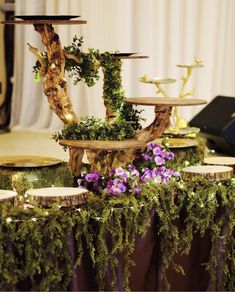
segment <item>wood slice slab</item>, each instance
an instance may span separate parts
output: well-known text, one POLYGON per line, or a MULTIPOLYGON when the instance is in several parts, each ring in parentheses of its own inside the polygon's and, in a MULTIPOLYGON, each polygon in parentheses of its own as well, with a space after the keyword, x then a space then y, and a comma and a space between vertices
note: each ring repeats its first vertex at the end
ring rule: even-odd
POLYGON ((170 98, 150 97, 134 97, 132 98, 126 98, 125 101, 126 103, 139 105, 152 106, 160 105, 179 106, 187 106, 202 105, 207 103, 207 101, 205 100, 200 99, 182 98, 170 98))
POLYGON ((48 188, 43 188, 28 190, 27 193, 29 197, 29 200, 30 204, 38 206, 47 207, 51 207, 54 203, 58 202, 58 204, 62 207, 67 207, 76 206, 81 204, 85 202, 88 194, 88 190, 84 188, 62 187, 52 187, 48 188))
POLYGON ((165 134, 169 136, 173 136, 176 137, 182 136, 181 137, 192 134, 198 134, 200 132, 200 128, 192 127, 176 128, 175 128, 171 126, 169 128, 164 131, 164 135, 165 134))
POLYGON ((147 142, 143 141, 132 140, 112 141, 89 140, 88 140, 60 140, 59 143, 61 145, 79 149, 86 149, 107 150, 116 150, 135 149, 140 149, 146 147, 147 142))
POLYGON ((113 60, 118 59, 145 59, 150 57, 148 56, 146 56, 142 55, 144 56, 140 55, 132 55, 130 56, 112 56, 112 59, 115 59, 113 60))
POLYGON ((139 81, 144 83, 153 84, 169 84, 174 83, 178 80, 171 78, 161 78, 155 77, 153 78, 145 78, 147 79, 140 78, 140 80, 139 81))
POLYGON ((17 193, 13 191, 8 190, 4 190, 0 189, 0 202, 7 202, 14 203, 17 195, 17 193))
POLYGON ((221 156, 215 156, 213 157, 207 157, 204 159, 204 163, 206 164, 213 165, 221 165, 228 166, 233 168, 235 174, 235 157, 223 156, 225 157, 221 156))
POLYGON ((197 64, 178 64, 175 66, 182 68, 201 68, 205 66, 201 63, 197 64))
POLYGON ((85 24, 88 22, 84 20, 7 20, 5 21, 1 21, 1 24, 12 25, 20 24, 21 25, 26 25, 43 24, 47 24, 64 25, 70 25, 85 24))
POLYGON ((230 167, 217 165, 211 166, 205 165, 201 165, 199 166, 190 166, 182 169, 181 172, 181 176, 183 180, 190 180, 197 176, 205 177, 206 179, 216 181, 224 180, 232 178, 233 174, 233 169, 230 167))
POLYGON ((0 167, 15 168, 30 168, 50 166, 60 164, 62 161, 59 159, 51 157, 41 156, 0 156, 0 167))
MULTIPOLYGON (((185 148, 194 147, 198 145, 198 141, 195 139, 177 138, 168 138, 166 142, 166 146, 170 148, 185 148)), ((163 144, 162 143, 164 139, 160 138, 158 139, 156 139, 155 142, 159 144, 163 144)))

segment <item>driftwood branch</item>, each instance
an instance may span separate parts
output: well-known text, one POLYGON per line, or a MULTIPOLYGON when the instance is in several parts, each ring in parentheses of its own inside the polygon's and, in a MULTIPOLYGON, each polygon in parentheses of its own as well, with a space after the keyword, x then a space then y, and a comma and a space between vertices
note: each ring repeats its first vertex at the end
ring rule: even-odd
POLYGON ((40 67, 40 75, 41 77, 45 76, 47 67, 47 64, 43 55, 38 49, 32 46, 28 43, 27 44, 29 48, 29 51, 36 57, 39 62, 41 66, 40 67))
POLYGON ((75 62, 79 64, 80 63, 82 62, 82 59, 77 57, 78 56, 72 55, 74 54, 69 53, 65 50, 63 50, 64 56, 68 59, 74 60, 75 62))
POLYGON ((135 137, 133 137, 139 141, 144 141, 149 142, 154 140, 157 138, 161 137, 162 133, 163 135, 164 130, 168 128, 170 124, 170 119, 172 110, 172 106, 161 105, 159 106, 155 106, 155 118, 153 122, 150 125, 136 133, 135 137))
POLYGON ((35 24, 34 27, 36 31, 40 34, 47 53, 48 58, 48 62, 46 66, 42 58, 43 57, 39 50, 29 45, 30 50, 37 58, 41 65, 42 71, 42 76, 44 76, 44 93, 46 94, 51 110, 55 112, 59 118, 63 121, 64 124, 68 124, 78 122, 78 118, 73 110, 72 105, 70 98, 67 93, 67 83, 64 76, 65 60, 64 54, 59 37, 55 32, 51 24, 35 24))

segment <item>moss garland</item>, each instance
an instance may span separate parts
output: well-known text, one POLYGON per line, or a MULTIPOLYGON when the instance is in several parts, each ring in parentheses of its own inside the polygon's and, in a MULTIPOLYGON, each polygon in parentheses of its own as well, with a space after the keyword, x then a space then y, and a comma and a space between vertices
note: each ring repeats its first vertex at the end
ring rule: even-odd
POLYGON ((117 287, 115 269, 118 265, 117 252, 126 254, 124 282, 125 290, 129 291, 129 265, 133 264, 130 257, 134 249, 135 239, 138 235, 145 234, 150 223, 150 211, 154 206, 159 220, 157 231, 161 237, 162 263, 161 277, 165 282, 165 289, 169 289, 166 277, 166 271, 170 265, 182 273, 182 268, 174 263, 174 255, 189 253, 194 232, 198 232, 203 236, 206 231, 210 233, 212 247, 209 261, 205 267, 210 272, 213 288, 232 291, 235 287, 235 260, 234 256, 235 242, 234 234, 235 220, 235 185, 233 180, 219 183, 213 183, 201 178, 196 178, 191 182, 172 182, 167 185, 144 185, 141 197, 124 196, 105 199, 90 194, 89 202, 85 205, 76 210, 59 210, 56 206, 47 210, 38 208, 23 210, 19 207, 13 207, 5 203, 0 203, 0 215, 1 219, 0 230, 0 290, 22 290, 23 281, 27 280, 32 290, 46 291, 51 290, 68 290, 72 268, 72 260, 68 251, 68 239, 71 235, 73 229, 76 239, 77 256, 74 260, 77 265, 81 264, 85 245, 96 272, 97 289, 105 290, 105 271, 109 268, 112 273, 112 286, 114 291, 117 287), (216 281, 216 270, 219 264, 217 256, 221 249, 224 250, 222 266, 223 275, 220 287, 216 281), (183 226, 178 224, 178 219, 182 217, 182 211, 184 215, 183 226), (5 219, 10 217, 13 221, 9 223, 5 219))

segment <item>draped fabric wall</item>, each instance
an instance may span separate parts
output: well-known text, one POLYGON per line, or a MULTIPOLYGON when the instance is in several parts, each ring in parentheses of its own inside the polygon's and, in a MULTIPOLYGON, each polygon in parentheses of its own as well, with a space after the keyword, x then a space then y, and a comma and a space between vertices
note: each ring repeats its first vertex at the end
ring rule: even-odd
MULTIPOLYGON (((219 94, 231 96, 235 96, 235 0, 66 0, 16 0, 16 14, 62 14, 81 15, 81 19, 88 20, 86 25, 57 26, 55 30, 59 33, 63 45, 70 44, 74 35, 83 36, 84 42, 83 49, 94 48, 104 51, 118 50, 122 52, 135 52, 149 56, 149 59, 131 60, 125 60, 123 64, 123 83, 127 97, 147 97, 156 95, 154 86, 138 82, 139 77, 147 73, 149 77, 170 77, 178 79, 177 83, 167 87, 173 96, 178 96, 180 85, 180 77, 186 72, 175 65, 193 63, 195 55, 204 61, 205 67, 201 69, 195 69, 188 88, 196 88, 195 97, 203 98, 209 101, 219 94)), ((13 128, 42 129, 56 130, 63 126, 55 114, 50 111, 41 84, 33 81, 32 68, 36 60, 27 49, 27 42, 43 50, 39 33, 34 31, 33 26, 23 26, 17 25, 15 36, 15 66, 13 102, 11 123, 13 128)), ((93 115, 101 117, 105 114, 102 102, 102 78, 93 88, 89 88, 84 84, 80 83, 75 87, 69 79, 69 90, 75 110, 79 116, 84 115, 93 115)), ((181 113, 188 121, 203 107, 181 107, 181 113)), ((145 116, 148 122, 153 118, 153 108, 145 108, 145 116)))

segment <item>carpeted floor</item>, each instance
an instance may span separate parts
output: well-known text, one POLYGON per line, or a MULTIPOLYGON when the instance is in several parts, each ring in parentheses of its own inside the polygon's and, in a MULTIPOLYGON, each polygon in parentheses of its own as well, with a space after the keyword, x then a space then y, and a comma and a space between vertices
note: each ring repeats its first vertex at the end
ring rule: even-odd
POLYGON ((65 152, 61 146, 51 138, 52 133, 32 132, 28 132, 12 131, 5 133, 0 133, 0 156, 26 155, 55 157, 64 161, 68 161, 69 157, 68 151, 65 152))

